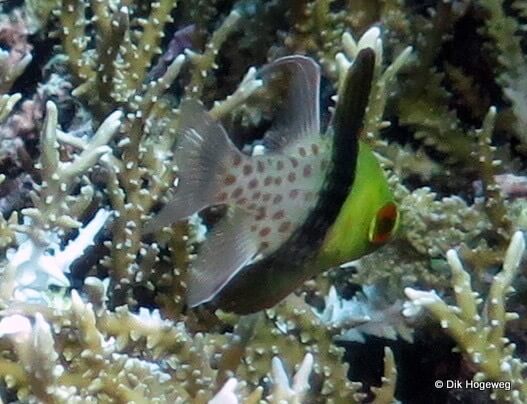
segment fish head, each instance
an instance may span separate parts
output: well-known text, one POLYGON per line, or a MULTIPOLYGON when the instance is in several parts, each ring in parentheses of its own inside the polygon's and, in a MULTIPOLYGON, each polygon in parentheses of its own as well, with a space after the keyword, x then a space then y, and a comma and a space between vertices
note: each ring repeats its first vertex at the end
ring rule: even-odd
POLYGON ((327 267, 340 265, 372 252, 392 239, 397 230, 399 222, 399 210, 395 201, 384 172, 372 151, 366 143, 360 142, 354 182, 337 218, 327 234, 319 255, 319 265, 327 267))

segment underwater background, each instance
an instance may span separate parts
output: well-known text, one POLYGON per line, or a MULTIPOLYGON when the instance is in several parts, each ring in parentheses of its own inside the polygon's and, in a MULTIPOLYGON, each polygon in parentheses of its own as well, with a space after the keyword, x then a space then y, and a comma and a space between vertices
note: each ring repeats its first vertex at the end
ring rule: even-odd
POLYGON ((439 1, 383 0, 193 0, 9 0, 0 3, 0 401, 7 403, 393 403, 444 403, 527 402, 526 265, 523 261, 527 223, 527 0, 461 0, 439 1), (179 169, 174 153, 178 138, 179 105, 183 99, 200 100, 213 118, 223 124, 236 146, 248 153, 258 146, 273 120, 273 105, 281 103, 280 86, 263 86, 257 69, 285 55, 306 55, 321 65, 321 126, 327 127, 346 72, 362 48, 375 49, 376 65, 361 137, 374 151, 385 172, 400 213, 398 231, 386 245, 357 260, 314 277, 271 308, 247 315, 186 305, 188 270, 217 221, 228 212, 226 206, 216 206, 150 235, 141 230, 172 196, 179 169))

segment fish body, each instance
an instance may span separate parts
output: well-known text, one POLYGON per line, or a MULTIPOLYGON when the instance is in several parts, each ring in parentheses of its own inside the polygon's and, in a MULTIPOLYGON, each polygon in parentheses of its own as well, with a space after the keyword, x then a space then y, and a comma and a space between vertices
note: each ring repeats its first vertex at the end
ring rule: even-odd
POLYGON ((358 140, 369 96, 375 60, 374 51, 368 49, 360 52, 347 75, 331 126, 326 135, 320 133, 318 94, 320 73, 318 66, 309 58, 294 56, 279 59, 261 70, 262 78, 271 77, 277 72, 283 72, 291 79, 289 92, 280 114, 264 138, 267 153, 260 156, 249 156, 242 153, 233 145, 223 127, 209 116, 196 101, 184 101, 181 106, 180 132, 183 137, 176 156, 181 171, 176 196, 147 227, 148 231, 180 220, 211 205, 224 204, 232 206, 228 213, 212 230, 189 270, 189 286, 188 303, 192 306, 208 303, 226 310, 247 314, 271 306, 291 292, 304 281, 322 271, 360 257, 387 241, 396 227, 398 212, 382 170, 369 147, 358 140))

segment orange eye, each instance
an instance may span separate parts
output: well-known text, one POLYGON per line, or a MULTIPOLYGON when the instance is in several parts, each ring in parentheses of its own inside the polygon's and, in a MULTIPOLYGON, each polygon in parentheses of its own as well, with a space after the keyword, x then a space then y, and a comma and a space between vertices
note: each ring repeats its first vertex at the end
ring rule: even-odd
POLYGON ((399 216, 397 206, 393 202, 389 202, 379 209, 374 219, 372 220, 369 231, 369 239, 372 244, 379 245, 386 243, 392 235, 395 228, 396 228, 399 216))

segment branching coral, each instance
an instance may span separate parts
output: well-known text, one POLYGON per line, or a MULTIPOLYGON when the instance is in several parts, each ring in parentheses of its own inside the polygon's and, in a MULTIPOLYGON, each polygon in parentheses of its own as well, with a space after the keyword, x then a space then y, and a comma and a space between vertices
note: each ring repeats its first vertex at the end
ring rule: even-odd
POLYGON ((343 332, 335 338, 341 341, 351 341, 366 342, 365 335, 372 335, 388 339, 396 339, 400 337, 411 342, 413 338, 412 331, 401 313, 403 302, 399 300, 392 304, 384 301, 383 297, 378 295, 378 291, 372 286, 362 288, 364 293, 357 293, 351 300, 345 300, 338 296, 334 287, 331 288, 326 298, 324 311, 318 314, 322 322, 331 328, 343 332))
POLYGON ((487 380, 508 382, 512 383, 511 389, 496 389, 494 393, 495 398, 519 403, 526 401, 527 387, 522 373, 527 364, 515 355, 515 344, 511 343, 505 334, 505 327, 507 322, 518 318, 517 313, 506 312, 506 295, 511 292, 511 284, 518 272, 525 248, 525 241, 523 232, 515 232, 504 259, 502 271, 495 276, 482 309, 477 309, 483 301, 472 288, 470 275, 466 272, 455 250, 448 250, 447 258, 452 274, 452 284, 456 299, 456 306, 449 306, 433 291, 424 292, 409 288, 404 291, 413 304, 426 308, 439 321, 441 325, 455 340, 460 349, 465 353, 478 370, 473 379, 479 381, 487 380))
POLYGON ((345 53, 337 53, 335 58, 339 75, 339 83, 341 84, 344 78, 344 75, 350 64, 350 60, 354 60, 359 51, 363 48, 368 47, 375 49, 376 55, 376 68, 373 88, 370 97, 370 104, 366 115, 363 129, 367 139, 373 139, 381 128, 390 124, 382 122, 387 99, 394 81, 397 74, 404 66, 407 62, 412 51, 412 47, 406 47, 386 69, 382 72, 383 60, 383 45, 380 36, 380 31, 377 27, 372 27, 356 42, 348 32, 344 33, 342 37, 342 46, 345 53))
POLYGON ((0 95, 8 92, 17 78, 22 74, 32 59, 31 52, 32 48, 27 39, 28 32, 22 18, 19 13, 15 13, 10 17, 3 15, 0 21, 0 44, 9 50, 0 50, 0 95))
MULTIPOLYGON (((392 350, 385 348, 385 369, 380 388, 372 388, 380 373, 356 383, 348 379, 351 363, 344 363, 344 349, 334 345, 335 340, 363 341, 374 367, 380 368, 380 354, 368 345, 372 339, 402 339, 419 343, 420 333, 400 315, 404 287, 434 288, 437 294, 406 289, 416 306, 425 306, 442 323, 477 370, 475 379, 513 381, 512 393, 496 391, 496 399, 524 400, 523 353, 505 340, 504 322, 515 317, 504 310, 505 293, 517 268, 521 239, 515 234, 501 273, 493 277, 513 231, 527 227, 527 206, 523 197, 525 165, 518 157, 525 152, 509 139, 513 134, 524 144, 525 58, 516 10, 525 15, 522 0, 509 9, 501 0, 456 1, 421 4, 402 1, 241 1, 26 0, 22 6, 7 4, 0 19, 0 148, 1 158, 0 283, 0 374, 5 382, 0 388, 1 399, 49 402, 250 402, 357 402, 367 398, 379 403, 394 402, 397 372, 392 350), (173 153, 178 141, 179 103, 185 98, 199 99, 234 135, 236 145, 253 142, 268 128, 271 107, 279 101, 272 89, 263 88, 257 69, 268 60, 294 52, 312 56, 323 68, 321 103, 326 108, 359 48, 373 46, 377 57, 374 86, 364 127, 364 139, 371 143, 389 174, 401 211, 399 236, 381 251, 313 280, 273 309, 250 318, 186 307, 186 272, 196 246, 209 236, 208 229, 222 211, 216 208, 151 236, 141 234, 144 223, 168 198, 179 171, 173 153), (458 307, 447 306, 451 268, 458 307), (487 305, 481 309, 472 291, 479 290, 487 305), (181 44, 168 43, 164 36, 182 40, 181 44)), ((408 374, 398 380, 397 395, 408 389, 408 374)), ((523 310, 513 299, 511 311, 523 310)), ((399 362, 399 343, 392 343, 399 362)))
POLYGON ((164 25, 171 20, 170 12, 177 5, 172 1, 164 0, 152 3, 150 13, 146 20, 132 21, 132 13, 139 7, 132 4, 119 6, 105 1, 92 1, 91 8, 93 15, 92 21, 86 19, 87 3, 81 0, 64 0, 61 5, 60 18, 62 26, 62 42, 72 71, 79 86, 74 92, 78 95, 83 95, 86 100, 100 100, 93 104, 100 111, 107 111, 123 103, 133 102, 133 97, 140 92, 149 67, 155 54, 161 53, 159 45, 164 33, 164 25), (90 26, 94 26, 97 52, 86 52, 89 41, 86 30, 90 26), (130 28, 135 24, 139 24, 144 29, 134 31, 130 28))
POLYGON ((10 113, 12 110, 15 104, 21 99, 21 95, 20 94, 16 94, 10 95, 5 94, 0 97, 0 122, 4 121, 10 113))
POLYGON ((521 39, 518 33, 520 28, 517 20, 511 17, 506 15, 505 6, 505 2, 501 0, 481 0, 477 3, 488 12, 488 17, 486 21, 487 36, 491 37, 496 48, 497 53, 496 57, 498 62, 496 70, 499 73, 498 78, 499 82, 503 89, 504 95, 509 99, 512 104, 512 110, 516 119, 515 126, 515 132, 519 139, 525 144, 527 140, 525 133, 525 127, 527 123, 527 111, 526 107, 527 95, 527 60, 522 50, 521 39))
MULTIPOLYGON (((491 107, 485 117, 482 128, 474 131, 471 136, 477 140, 470 155, 478 158, 474 164, 480 174, 484 189, 480 198, 476 198, 472 204, 468 204, 466 200, 456 195, 440 198, 428 186, 411 191, 399 181, 401 173, 396 171, 397 176, 392 177, 396 198, 400 201, 401 219, 401 228, 399 236, 392 244, 379 253, 363 258, 359 265, 359 271, 354 278, 359 283, 375 283, 383 279, 390 278, 392 284, 399 284, 402 288, 417 281, 423 281, 431 286, 443 288, 447 285, 445 268, 437 260, 450 248, 463 245, 463 255, 478 271, 478 276, 484 276, 486 270, 496 263, 503 254, 506 247, 506 239, 515 223, 519 223, 521 213, 506 201, 496 180, 500 178, 495 174, 503 162, 495 158, 496 148, 490 144, 495 125, 496 109, 491 107), (492 230, 492 238, 486 241, 486 234, 492 230), (386 262, 392 267, 387 271, 386 262)), ((392 162, 387 161, 387 166, 396 170, 392 162)))
MULTIPOLYGON (((6 358, 0 362, 0 374, 10 380, 11 387, 16 387, 20 399, 30 394, 42 400, 55 400, 59 402, 98 402, 102 400, 123 400, 129 402, 187 402, 191 399, 197 403, 230 398, 234 401, 243 398, 245 402, 256 402, 262 396, 262 389, 239 384, 231 378, 213 399, 215 378, 223 360, 220 352, 224 350, 225 336, 196 334, 192 338, 184 324, 161 319, 158 312, 141 311, 136 316, 123 307, 115 312, 108 311, 102 302, 85 303, 77 293, 72 292, 71 302, 60 308, 52 309, 44 305, 15 305, 4 311, 0 326, 0 335, 7 336, 14 346, 21 364, 6 358), (220 364, 212 365, 219 360, 220 364)), ((263 370, 264 376, 272 366, 270 382, 272 387, 267 402, 303 402, 302 396, 314 396, 309 381, 312 370, 328 378, 332 370, 330 366, 318 367, 312 354, 307 353, 291 384, 281 361, 275 355, 291 357, 290 353, 275 348, 269 353, 272 357, 269 367, 263 370)), ((387 402, 389 395, 392 400, 395 374, 392 353, 387 350, 384 386, 375 390, 376 396, 387 402)), ((337 388, 326 383, 324 396, 336 396, 329 389, 337 388)), ((275 341, 290 344, 278 334, 274 330, 275 341)), ((250 365, 250 355, 246 358, 248 367, 257 366, 256 362, 250 365)), ((239 370, 234 373, 237 377, 245 375, 239 370)), ((92 289, 101 287, 90 281, 92 289)), ((262 351, 259 356, 268 356, 262 351)), ((298 320, 303 313, 297 313, 298 320)))
MULTIPOLYGON (((57 121, 57 108, 52 102, 48 102, 46 118, 41 140, 42 150, 39 163, 36 168, 40 169, 42 182, 39 188, 31 196, 34 206, 23 211, 24 215, 32 219, 31 226, 18 228, 39 242, 46 242, 46 231, 52 231, 56 229, 67 230, 80 227, 80 223, 74 219, 81 215, 91 201, 94 191, 90 185, 83 186, 80 191, 80 197, 72 201, 72 189, 89 169, 98 162, 101 157, 111 151, 107 144, 116 133, 121 123, 121 112, 117 111, 110 115, 101 125, 91 140, 87 143, 78 143, 82 150, 71 162, 60 162, 59 151, 57 121)), ((63 134, 62 139, 68 139, 67 135, 63 134)))
MULTIPOLYGON (((177 5, 171 1, 153 2, 146 20, 139 18, 145 10, 135 5, 118 7, 108 2, 92 2, 90 6, 94 16, 92 20, 86 20, 84 11, 87 6, 83 1, 64 1, 60 13, 63 29, 62 42, 76 80, 79 85, 73 94, 85 98, 97 114, 120 107, 124 110, 125 119, 120 129, 123 134, 118 145, 119 155, 103 159, 107 171, 108 195, 113 208, 117 213, 112 229, 113 236, 110 248, 110 257, 102 261, 110 270, 118 291, 112 298, 115 305, 132 301, 130 285, 133 278, 148 282, 159 250, 157 246, 141 242, 141 228, 146 215, 158 201, 162 194, 174 181, 176 175, 175 164, 171 157, 175 139, 174 133, 178 118, 176 108, 164 94, 176 81, 184 64, 189 60, 192 73, 187 89, 187 96, 200 97, 207 75, 217 67, 216 60, 219 49, 232 32, 241 16, 234 10, 211 37, 202 54, 189 51, 174 57, 160 78, 148 77, 148 68, 161 51, 159 45, 164 34, 163 27, 172 20, 169 12, 177 5), (94 32, 96 47, 95 52, 87 51, 88 42, 85 35, 94 32), (136 22, 141 26, 141 30, 135 29, 136 22)), ((261 85, 251 70, 236 91, 222 103, 217 103, 212 112, 219 118, 242 102, 261 85)), ((171 289, 175 292, 176 305, 181 310, 183 290, 180 279, 187 253, 185 247, 180 255, 176 234, 172 239, 172 248, 176 249, 174 262, 178 267, 179 276, 170 276, 171 289)))

